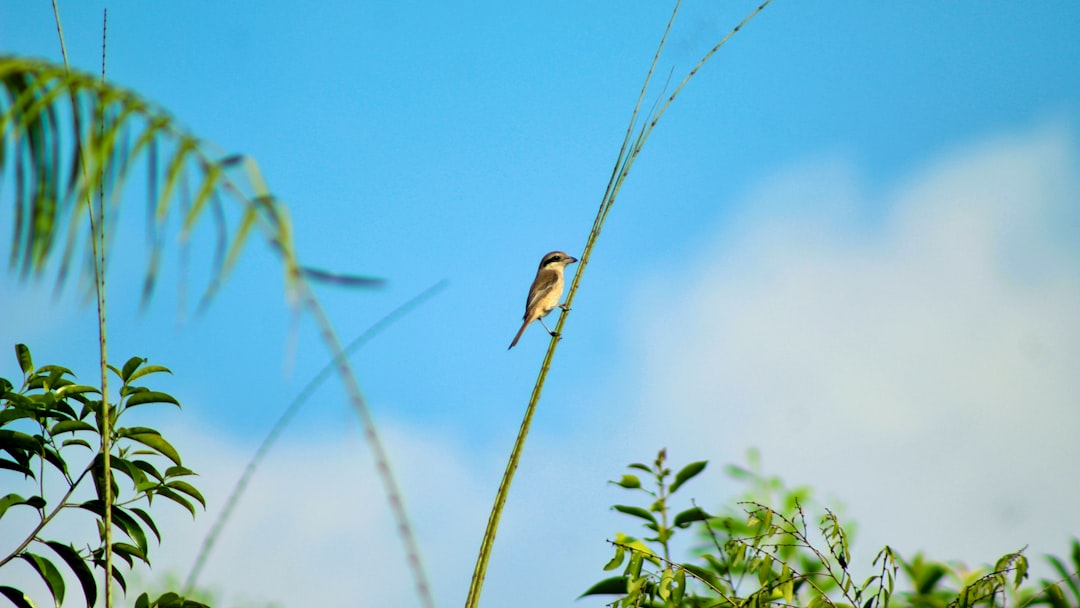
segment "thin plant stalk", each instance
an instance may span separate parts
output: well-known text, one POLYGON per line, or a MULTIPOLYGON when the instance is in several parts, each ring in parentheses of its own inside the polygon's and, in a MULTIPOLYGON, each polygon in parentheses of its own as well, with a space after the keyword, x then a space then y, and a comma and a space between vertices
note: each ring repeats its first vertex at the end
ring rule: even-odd
MULTIPOLYGON (((112 608, 112 483, 111 460, 111 420, 108 401, 108 383, 105 268, 104 236, 105 232, 104 191, 104 178, 99 180, 99 200, 98 219, 95 223, 91 191, 86 190, 86 200, 91 232, 90 238, 92 253, 99 336, 99 360, 101 385, 100 424, 103 477, 103 498, 104 586, 104 600, 106 608, 112 608)), ((79 113, 76 109, 72 114, 75 122, 76 144, 80 149, 79 158, 84 181, 88 181, 82 137, 79 113)), ((54 0, 52 4, 62 56, 65 68, 69 70, 69 64, 58 5, 54 0)), ((103 21, 102 58, 102 81, 105 82, 107 19, 107 9, 103 21)), ((72 97, 73 109, 76 104, 74 91, 72 97)), ((104 113, 100 127, 104 130, 104 113)), ((101 171, 103 176, 105 170, 102 164, 101 171)))
POLYGON ((539 401, 567 315, 599 234, 629 171, 659 119, 692 77, 729 39, 773 0, 766 0, 756 8, 712 48, 688 74, 660 108, 651 114, 636 136, 633 135, 638 123, 638 116, 659 59, 680 7, 681 0, 677 0, 648 72, 631 116, 625 137, 584 249, 576 272, 569 288, 566 300, 544 358, 506 468, 498 489, 482 542, 465 604, 465 608, 477 608, 498 526, 514 474, 518 466, 536 406, 539 401))
MULTIPOLYGON (((287 407, 258 448, 226 500, 219 516, 205 537, 184 585, 183 595, 188 595, 193 589, 223 528, 229 520, 248 484, 265 456, 289 423, 308 399, 334 372, 337 362, 332 359, 310 380, 287 407)), ((442 280, 396 308, 351 341, 344 349, 344 355, 349 356, 385 329, 445 288, 447 284, 447 280, 442 280)))
POLYGON ((323 340, 333 356, 333 364, 342 380, 351 404, 361 420, 364 436, 372 451, 374 463, 395 520, 398 534, 402 541, 421 605, 425 608, 435 608, 429 582, 425 573, 419 549, 407 516, 401 492, 389 464, 389 457, 376 429, 373 417, 354 374, 346 354, 329 319, 313 291, 309 280, 299 270, 296 276, 296 288, 305 308, 310 312, 318 327, 323 340))

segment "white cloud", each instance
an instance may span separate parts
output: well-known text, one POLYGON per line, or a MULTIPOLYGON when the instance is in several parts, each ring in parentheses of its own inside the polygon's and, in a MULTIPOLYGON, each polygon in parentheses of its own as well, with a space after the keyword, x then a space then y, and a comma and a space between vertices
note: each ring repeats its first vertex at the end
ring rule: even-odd
POLYGON ((1076 484, 1080 451, 1080 247, 1076 243, 1080 195, 1076 149, 1070 129, 1054 126, 980 142, 938 159, 877 200, 865 200, 849 168, 837 162, 817 163, 778 175, 744 202, 745 215, 722 231, 717 247, 682 276, 655 279, 644 291, 633 325, 647 327, 636 345, 642 377, 643 418, 668 420, 662 443, 723 462, 738 461, 747 446, 761 447, 767 470, 840 499, 860 526, 859 546, 868 553, 888 542, 906 554, 925 549, 934 557, 982 563, 1029 543, 1034 562, 1042 552, 1063 553, 1070 536, 1079 534, 1080 484, 1076 484))

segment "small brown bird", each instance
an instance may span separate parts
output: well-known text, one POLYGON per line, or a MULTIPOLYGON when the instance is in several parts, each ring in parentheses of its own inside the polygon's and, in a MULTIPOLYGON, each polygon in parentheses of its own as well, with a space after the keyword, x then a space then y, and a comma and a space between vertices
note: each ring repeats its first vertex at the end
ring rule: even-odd
POLYGON ((548 314, 558 306, 564 290, 564 269, 567 265, 577 262, 577 259, 561 251, 554 251, 547 254, 542 258, 535 278, 529 291, 522 325, 508 348, 514 347, 530 323, 538 319, 551 336, 556 336, 543 322, 542 318, 548 314))

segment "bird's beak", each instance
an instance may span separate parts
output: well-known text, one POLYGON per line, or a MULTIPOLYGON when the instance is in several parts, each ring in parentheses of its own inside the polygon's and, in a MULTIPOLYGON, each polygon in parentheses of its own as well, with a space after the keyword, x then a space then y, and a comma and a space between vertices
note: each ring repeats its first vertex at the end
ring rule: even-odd
POLYGON ((571 256, 568 263, 569 264, 578 262, 578 259, 571 256))

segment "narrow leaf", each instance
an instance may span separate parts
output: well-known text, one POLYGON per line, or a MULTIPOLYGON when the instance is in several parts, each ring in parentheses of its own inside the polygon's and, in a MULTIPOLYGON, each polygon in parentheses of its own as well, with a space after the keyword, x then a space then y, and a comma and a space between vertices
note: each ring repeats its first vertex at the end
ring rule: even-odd
POLYGON ((57 568, 47 559, 35 554, 25 552, 19 554, 18 557, 29 563, 46 584, 57 608, 61 607, 63 603, 65 592, 65 586, 63 578, 57 568))
POLYGON ((687 465, 680 470, 676 475, 675 479, 670 488, 670 492, 673 493, 682 485, 700 473, 706 468, 708 461, 698 461, 687 465))
POLYGON ((605 579, 595 584, 579 596, 578 599, 588 596, 595 595, 625 595, 627 591, 626 577, 622 576, 618 576, 605 579))
POLYGON ((36 608, 36 606, 30 598, 26 594, 19 590, 8 586, 0 586, 0 594, 7 598, 10 601, 18 608, 36 608))
POLYGON ((643 519, 653 524, 657 524, 655 517, 648 511, 639 507, 623 505, 614 505, 613 508, 620 512, 643 519))
POLYGON ((95 604, 97 597, 97 585, 92 572, 86 562, 72 546, 53 541, 45 541, 52 550, 59 555, 73 572, 81 585, 87 607, 91 607, 95 604))

